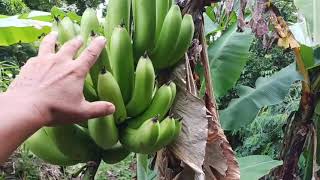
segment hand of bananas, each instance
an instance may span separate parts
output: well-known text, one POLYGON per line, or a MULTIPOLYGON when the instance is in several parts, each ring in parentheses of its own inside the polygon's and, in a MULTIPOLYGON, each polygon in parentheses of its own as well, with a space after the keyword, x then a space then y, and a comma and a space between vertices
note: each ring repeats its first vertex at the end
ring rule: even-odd
MULTIPOLYGON (((107 40, 107 45, 100 55, 96 63, 91 69, 85 81, 84 94, 88 101, 102 100, 111 102, 116 106, 116 111, 113 115, 89 120, 87 123, 42 128, 27 140, 25 144, 35 155, 52 164, 63 165, 72 165, 102 158, 107 163, 116 163, 122 160, 132 152, 146 154, 156 152, 176 139, 182 128, 181 119, 166 116, 176 96, 176 85, 172 82, 165 83, 159 87, 155 81, 156 71, 175 65, 187 50, 191 43, 194 31, 194 26, 192 16, 187 14, 182 17, 179 7, 172 4, 171 0, 131 0, 109 0, 104 26, 104 34, 107 40), (129 21, 132 8, 133 22, 129 21)), ((61 45, 71 39, 80 35, 84 41, 84 45, 80 50, 79 54, 96 34, 100 34, 100 25, 95 10, 88 8, 83 14, 80 26, 67 17, 55 22, 53 29, 59 32, 59 41, 61 45)))

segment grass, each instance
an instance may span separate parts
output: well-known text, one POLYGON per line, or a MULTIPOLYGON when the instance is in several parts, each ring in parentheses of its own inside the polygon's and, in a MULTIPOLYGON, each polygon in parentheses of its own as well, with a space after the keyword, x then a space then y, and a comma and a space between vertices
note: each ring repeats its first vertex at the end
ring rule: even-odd
POLYGON ((118 163, 113 165, 107 164, 103 162, 101 164, 96 175, 96 180, 125 180, 132 179, 136 176, 135 171, 135 158, 134 154, 130 154, 126 159, 118 163))

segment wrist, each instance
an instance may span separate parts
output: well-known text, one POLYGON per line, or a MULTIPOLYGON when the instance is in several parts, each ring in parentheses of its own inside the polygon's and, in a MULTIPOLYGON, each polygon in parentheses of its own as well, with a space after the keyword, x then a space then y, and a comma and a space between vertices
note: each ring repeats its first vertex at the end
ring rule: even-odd
POLYGON ((45 125, 46 125, 49 120, 47 113, 41 108, 41 102, 29 95, 25 95, 17 93, 11 92, 6 92, 4 93, 0 93, 0 108, 6 112, 10 115, 14 116, 20 119, 20 118, 31 123, 35 126, 34 127, 38 129, 45 125))

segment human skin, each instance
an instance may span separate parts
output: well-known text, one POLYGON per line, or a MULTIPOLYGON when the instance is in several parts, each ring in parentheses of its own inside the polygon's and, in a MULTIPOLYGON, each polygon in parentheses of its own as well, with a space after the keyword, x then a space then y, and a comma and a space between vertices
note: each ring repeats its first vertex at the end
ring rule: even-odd
POLYGON ((57 39, 57 33, 51 33, 43 39, 39 48, 38 56, 31 58, 27 62, 22 68, 17 78, 13 81, 6 92, 0 94, 0 164, 6 161, 13 151, 30 136, 39 129, 44 126, 49 126, 63 124, 78 123, 92 118, 104 116, 111 114, 115 111, 115 107, 111 103, 103 101, 91 102, 86 101, 83 94, 83 90, 84 80, 89 69, 95 62, 101 51, 105 46, 106 39, 102 37, 96 37, 77 59, 73 60, 82 45, 82 38, 76 38, 64 44, 57 53, 55 50, 55 46, 57 39))

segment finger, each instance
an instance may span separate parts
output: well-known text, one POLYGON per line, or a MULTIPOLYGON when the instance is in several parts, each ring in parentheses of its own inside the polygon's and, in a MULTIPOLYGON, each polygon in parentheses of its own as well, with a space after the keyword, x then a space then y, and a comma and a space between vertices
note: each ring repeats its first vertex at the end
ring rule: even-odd
POLYGON ((91 67, 96 61, 100 54, 103 48, 105 48, 106 39, 104 37, 100 36, 100 37, 95 38, 85 50, 79 57, 76 62, 86 70, 87 71, 83 73, 87 73, 91 67))
POLYGON ((115 112, 115 108, 113 104, 105 101, 97 101, 95 102, 85 102, 83 106, 83 113, 85 113, 84 117, 85 116, 88 119, 100 117, 109 115, 114 113, 115 112))
POLYGON ((76 37, 78 38, 75 38, 71 40, 64 44, 58 52, 57 54, 63 57, 67 57, 65 59, 73 58, 77 53, 78 51, 81 47, 83 43, 83 41, 81 37, 76 37))
POLYGON ((55 47, 58 35, 58 33, 56 32, 52 32, 50 33, 46 36, 43 39, 41 43, 39 48, 39 52, 38 55, 40 56, 44 56, 48 54, 52 54, 55 53, 55 47))

